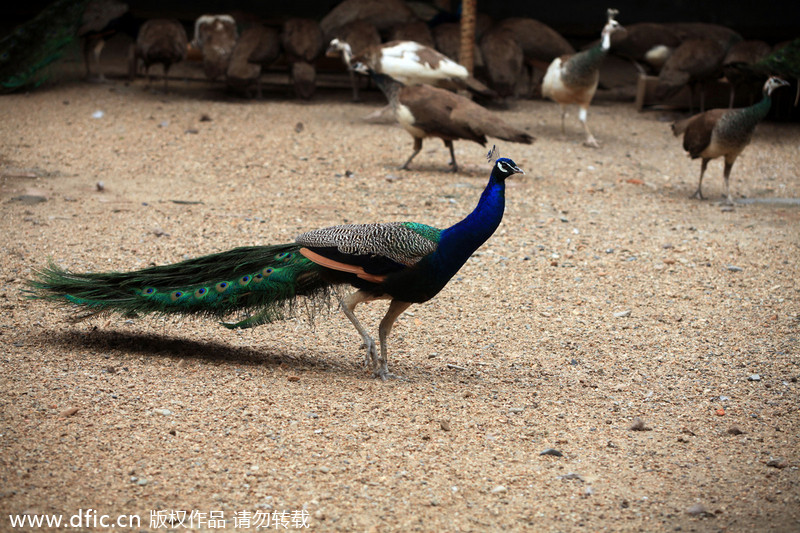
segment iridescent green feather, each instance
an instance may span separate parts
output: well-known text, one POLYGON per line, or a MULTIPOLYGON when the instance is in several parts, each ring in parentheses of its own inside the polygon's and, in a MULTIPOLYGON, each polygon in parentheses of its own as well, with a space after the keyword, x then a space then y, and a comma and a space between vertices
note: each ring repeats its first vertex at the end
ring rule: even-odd
POLYGON ((52 265, 39 273, 36 280, 30 282, 32 297, 65 301, 87 309, 91 314, 114 311, 126 315, 175 313, 209 315, 219 318, 244 314, 244 318, 235 323, 225 323, 226 327, 237 328, 251 327, 284 318, 299 295, 314 298, 327 296, 328 285, 320 276, 320 267, 299 254, 297 244, 237 248, 229 251, 205 256, 170 265, 153 267, 132 272, 88 273, 73 273, 52 265))

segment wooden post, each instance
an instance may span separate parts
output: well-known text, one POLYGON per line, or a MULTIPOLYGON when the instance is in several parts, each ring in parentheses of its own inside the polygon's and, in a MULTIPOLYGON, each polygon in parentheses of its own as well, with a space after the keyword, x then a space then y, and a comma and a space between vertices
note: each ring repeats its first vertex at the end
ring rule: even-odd
POLYGON ((470 74, 473 74, 474 64, 475 31, 476 21, 476 8, 477 0, 463 0, 462 5, 462 14, 460 24, 460 45, 459 62, 467 69, 470 74))

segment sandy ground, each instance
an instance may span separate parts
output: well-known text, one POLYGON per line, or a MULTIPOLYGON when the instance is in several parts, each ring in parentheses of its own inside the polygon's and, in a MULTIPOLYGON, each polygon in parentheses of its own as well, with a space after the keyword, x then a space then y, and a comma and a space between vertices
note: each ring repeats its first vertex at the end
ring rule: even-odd
MULTIPOLYGON (((498 230, 436 299, 402 315, 390 340, 390 368, 406 379, 380 383, 364 370, 360 338, 335 307, 311 324, 303 317, 246 331, 229 331, 210 320, 106 317, 70 324, 69 311, 23 297, 24 281, 50 260, 75 270, 135 269, 246 245, 288 242, 303 231, 338 223, 411 220, 447 227, 472 210, 488 177, 484 147, 456 142, 462 173, 447 173, 447 153, 439 140, 429 140, 408 173, 396 169, 411 152, 411 138, 397 126, 365 123, 361 118, 384 104, 377 93, 365 104, 349 104, 349 90, 324 91, 308 104, 286 99, 282 90, 255 101, 231 98, 205 85, 175 81, 170 95, 147 91, 136 84, 70 84, 0 99, 1 209, 0 531, 12 530, 8 514, 60 514, 66 523, 80 508, 100 515, 138 514, 142 530, 166 530, 156 511, 188 513, 173 529, 203 529, 221 512, 227 530, 248 530, 244 517, 302 518, 317 531, 661 530, 800 531, 800 419, 798 415, 798 227, 800 207, 780 200, 800 197, 800 130, 797 125, 763 123, 732 171, 735 197, 749 201, 730 209, 720 205, 722 162, 711 163, 704 190, 711 201, 690 200, 699 170, 668 129, 674 115, 635 112, 630 104, 597 101, 589 118, 602 149, 585 149, 574 111, 562 138, 555 104, 522 100, 501 116, 539 137, 534 145, 498 144, 527 174, 508 183, 506 217, 498 230)), ((359 315, 375 330, 386 304, 359 307, 359 315)))

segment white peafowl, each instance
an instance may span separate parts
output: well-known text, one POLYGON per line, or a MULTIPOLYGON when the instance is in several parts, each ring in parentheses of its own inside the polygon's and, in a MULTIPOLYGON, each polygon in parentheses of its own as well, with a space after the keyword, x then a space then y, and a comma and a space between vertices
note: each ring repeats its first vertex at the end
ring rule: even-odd
POLYGON ((562 133, 564 133, 564 120, 566 112, 566 105, 576 104, 580 107, 579 119, 583 126, 586 134, 585 145, 591 147, 599 147, 598 142, 591 133, 587 124, 588 108, 595 94, 599 81, 599 68, 605 55, 610 50, 611 35, 616 32, 625 30, 615 19, 618 11, 610 8, 607 13, 608 20, 601 33, 601 43, 591 48, 572 55, 566 55, 555 59, 548 68, 543 81, 542 90, 542 95, 560 104, 562 113, 562 133))

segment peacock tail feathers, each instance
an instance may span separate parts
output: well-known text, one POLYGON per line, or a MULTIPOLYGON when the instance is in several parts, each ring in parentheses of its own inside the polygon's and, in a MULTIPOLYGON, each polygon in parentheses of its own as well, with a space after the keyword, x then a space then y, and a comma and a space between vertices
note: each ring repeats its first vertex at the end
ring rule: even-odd
POLYGON ((41 11, 36 17, 14 29, 11 33, 0 40, 0 93, 8 93, 25 88, 38 86, 47 79, 48 74, 45 67, 61 57, 67 46, 76 40, 88 0, 57 0, 41 11))
POLYGON ((238 321, 223 323, 228 328, 247 328, 282 319, 291 313, 298 296, 308 297, 313 301, 328 300, 330 285, 320 277, 321 268, 301 255, 297 244, 282 245, 242 247, 173 264, 153 267, 131 272, 85 273, 73 273, 52 265, 37 273, 37 279, 30 282, 30 292, 33 298, 64 301, 89 310, 88 316, 106 312, 116 312, 129 316, 144 314, 157 314, 164 315, 174 313, 212 316, 220 319, 234 315, 243 316, 238 321))

